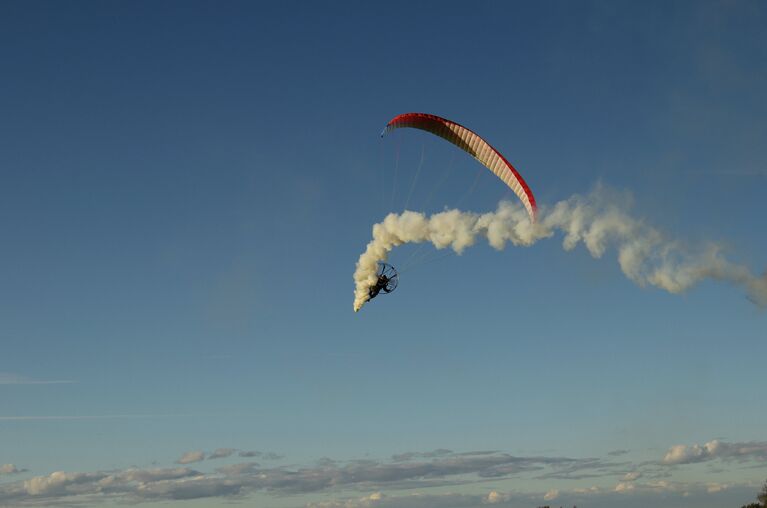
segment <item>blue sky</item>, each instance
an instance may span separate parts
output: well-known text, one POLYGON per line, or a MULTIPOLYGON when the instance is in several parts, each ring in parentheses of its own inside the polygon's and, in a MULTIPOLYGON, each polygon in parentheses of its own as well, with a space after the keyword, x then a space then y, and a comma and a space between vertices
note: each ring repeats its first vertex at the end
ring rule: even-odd
POLYGON ((391 254, 396 267, 427 258, 403 273, 398 291, 352 313, 352 273, 377 221, 406 207, 431 214, 450 206, 485 213, 513 195, 475 161, 439 139, 410 129, 377 136, 388 120, 400 112, 423 111, 453 119, 482 134, 520 170, 543 207, 600 187, 627 197, 627 212, 695 252, 715 242, 727 258, 761 275, 767 263, 766 214, 767 11, 760 2, 572 2, 390 3, 37 2, 5 2, 0 9, 0 345, 0 504, 61 506, 73 500, 100 507, 127 500, 174 506, 222 506, 233 501, 285 507, 536 506, 547 502, 583 506, 738 506, 751 500, 767 476, 763 367, 767 317, 739 288, 709 279, 680 295, 638 286, 622 275, 613 250, 596 260, 582 246, 565 253, 560 236, 500 252, 481 244, 458 256, 405 246, 391 254), (184 453, 197 451, 206 459, 178 464, 184 453))

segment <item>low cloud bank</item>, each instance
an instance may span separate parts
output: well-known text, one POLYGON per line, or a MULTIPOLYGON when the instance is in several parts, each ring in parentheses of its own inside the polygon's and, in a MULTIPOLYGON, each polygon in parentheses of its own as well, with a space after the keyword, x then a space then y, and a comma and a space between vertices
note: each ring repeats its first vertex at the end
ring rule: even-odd
MULTIPOLYGON (((324 461, 316 465, 296 468, 280 467, 262 467, 254 462, 226 465, 208 473, 186 467, 86 472, 57 472, 10 483, 0 484, 0 506, 48 505, 71 500, 86 504, 90 502, 103 502, 105 498, 130 502, 191 499, 211 497, 230 497, 256 492, 264 492, 278 495, 309 494, 341 489, 365 490, 380 487, 395 489, 427 488, 437 486, 462 485, 472 477, 476 480, 502 479, 529 472, 563 469, 569 470, 610 467, 611 463, 598 460, 561 457, 522 457, 496 452, 453 453, 446 450, 432 452, 407 454, 409 458, 431 456, 432 460, 418 461, 407 460, 387 461, 359 460, 343 463, 324 461)), ((179 461, 199 462, 204 452, 187 452, 179 461)))
MULTIPOLYGON (((617 496, 635 496, 625 499, 647 502, 660 500, 659 494, 688 495, 719 495, 745 486, 721 483, 674 482, 669 476, 682 464, 716 459, 757 462, 767 460, 767 443, 758 442, 738 443, 711 441, 703 445, 679 445, 671 447, 662 460, 637 464, 613 461, 609 458, 585 458, 534 456, 517 456, 496 451, 452 452, 444 448, 428 452, 408 452, 395 455, 390 460, 363 460, 341 461, 323 459, 313 465, 265 467, 253 461, 222 465, 209 472, 183 467, 85 472, 55 472, 0 484, 0 506, 47 506, 71 503, 81 505, 102 505, 108 502, 136 503, 211 498, 237 498, 256 493, 284 496, 314 494, 326 500, 308 504, 316 508, 380 506, 392 507, 447 506, 479 507, 490 504, 498 506, 535 506, 556 499, 558 503, 596 506, 608 499, 615 501, 617 496), (490 488, 512 478, 527 479, 539 482, 600 478, 599 483, 612 482, 613 487, 583 486, 567 490, 559 482, 538 493, 516 493, 490 488), (477 492, 483 485, 489 487, 481 494, 445 494, 445 490, 455 487, 464 492, 477 492), (408 490, 414 494, 393 496, 387 492, 408 490), (356 492, 360 494, 351 497, 327 498, 356 492)), ((209 454, 215 458, 234 457, 235 449, 220 449, 209 454)), ((6 474, 24 472, 11 463, 1 467, 6 474)), ((198 459, 204 452, 188 452, 181 458, 198 459)))

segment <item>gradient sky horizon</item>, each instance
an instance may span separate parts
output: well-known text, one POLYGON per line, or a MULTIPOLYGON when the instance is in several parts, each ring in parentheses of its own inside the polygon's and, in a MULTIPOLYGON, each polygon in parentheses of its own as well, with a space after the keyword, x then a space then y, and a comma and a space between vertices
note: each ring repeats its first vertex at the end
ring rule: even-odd
POLYGON ((767 266, 767 119, 767 8, 763 2, 476 2, 333 2, 77 2, 5 1, 0 6, 0 414, 0 506, 106 506, 136 500, 143 506, 215 506, 346 507, 605 506, 723 507, 750 503, 767 477, 767 405, 763 404, 767 317, 739 288, 708 280, 679 296, 635 284, 622 275, 614 251, 594 260, 582 246, 565 253, 560 235, 527 248, 475 246, 459 256, 405 246, 390 257, 403 271, 399 289, 354 313, 352 272, 375 224, 391 211, 490 210, 513 195, 470 157, 426 133, 403 129, 380 139, 381 128, 397 114, 418 110, 450 118, 482 134, 520 170, 543 207, 601 187, 630 203, 630 213, 695 251, 715 242, 728 258, 761 275, 767 266))

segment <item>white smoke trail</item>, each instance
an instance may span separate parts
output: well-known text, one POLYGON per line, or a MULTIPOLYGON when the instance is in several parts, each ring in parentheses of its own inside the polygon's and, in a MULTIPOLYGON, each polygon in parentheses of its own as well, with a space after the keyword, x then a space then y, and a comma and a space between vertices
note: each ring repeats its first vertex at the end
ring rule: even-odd
POLYGON ((570 251, 582 242, 594 258, 599 258, 611 247, 617 251, 617 259, 624 275, 641 286, 653 286, 679 294, 704 279, 714 279, 742 287, 753 302, 762 307, 767 306, 767 275, 755 276, 747 267, 730 262, 723 256, 721 247, 711 243, 701 249, 692 250, 681 242, 668 239, 660 231, 628 215, 625 196, 620 196, 598 185, 594 191, 584 196, 576 195, 549 208, 539 209, 537 222, 532 225, 524 208, 516 203, 502 201, 495 212, 480 214, 452 209, 428 216, 407 210, 400 214, 389 214, 384 221, 373 226, 373 239, 358 260, 354 274, 355 286, 354 311, 358 311, 368 299, 369 288, 377 282, 377 262, 385 261, 393 248, 406 243, 431 242, 437 249, 450 248, 460 254, 479 238, 485 238, 492 247, 502 251, 508 241, 517 246, 530 246, 559 232, 563 234, 563 249, 570 251))

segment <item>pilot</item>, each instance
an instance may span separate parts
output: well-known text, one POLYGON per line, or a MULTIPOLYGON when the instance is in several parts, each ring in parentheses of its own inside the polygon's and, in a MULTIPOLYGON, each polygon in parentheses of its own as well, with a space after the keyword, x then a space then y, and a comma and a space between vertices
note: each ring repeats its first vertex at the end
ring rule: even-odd
POLYGON ((369 300, 375 297, 379 294, 382 289, 385 289, 390 279, 385 275, 381 274, 383 275, 379 275, 377 281, 375 285, 370 287, 369 292, 369 300))

